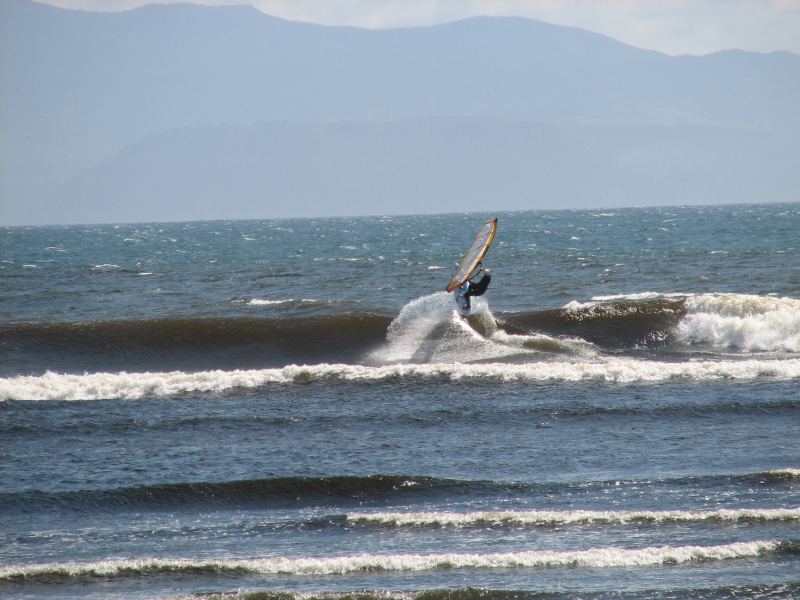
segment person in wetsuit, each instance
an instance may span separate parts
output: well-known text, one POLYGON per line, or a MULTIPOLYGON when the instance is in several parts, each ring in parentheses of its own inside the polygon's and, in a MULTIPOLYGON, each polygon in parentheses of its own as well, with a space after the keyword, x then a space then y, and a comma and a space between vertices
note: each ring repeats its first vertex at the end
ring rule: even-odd
POLYGON ((470 297, 483 295, 486 291, 491 280, 491 273, 490 269, 484 269, 481 262, 479 263, 477 272, 473 277, 468 280, 468 289, 463 295, 465 303, 465 309, 469 310, 471 307, 470 297))

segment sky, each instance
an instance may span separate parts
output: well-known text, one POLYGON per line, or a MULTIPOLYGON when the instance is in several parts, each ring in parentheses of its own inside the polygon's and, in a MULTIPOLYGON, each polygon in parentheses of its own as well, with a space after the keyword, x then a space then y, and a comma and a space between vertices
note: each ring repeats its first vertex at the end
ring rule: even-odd
MULTIPOLYGON (((329 25, 346 25, 370 28, 382 28, 430 25, 480 15, 521 16, 595 31, 632 45, 671 54, 704 54, 733 48, 761 52, 784 50, 800 53, 800 0, 192 0, 194 4, 231 5, 249 4, 268 14, 289 19, 329 25)), ((37 0, 58 7, 89 10, 125 10, 156 2, 149 0, 37 0)), ((173 3, 173 0, 158 0, 158 3, 173 3)))

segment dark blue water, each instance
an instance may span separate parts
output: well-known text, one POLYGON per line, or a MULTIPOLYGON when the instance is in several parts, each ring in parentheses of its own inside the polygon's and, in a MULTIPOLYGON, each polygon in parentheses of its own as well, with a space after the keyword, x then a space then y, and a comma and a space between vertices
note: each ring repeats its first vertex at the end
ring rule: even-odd
POLYGON ((792 598, 800 591, 800 204, 781 205, 513 213, 499 214, 499 233, 486 261, 495 277, 467 320, 458 317, 444 288, 453 264, 487 215, 11 228, 0 231, 0 594, 16 598, 168 598, 204 595, 351 594, 448 598, 792 598))

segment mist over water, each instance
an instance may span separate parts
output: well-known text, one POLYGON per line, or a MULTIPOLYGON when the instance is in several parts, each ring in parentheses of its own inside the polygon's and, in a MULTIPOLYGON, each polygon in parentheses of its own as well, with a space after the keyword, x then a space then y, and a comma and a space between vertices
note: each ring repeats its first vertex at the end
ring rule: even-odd
POLYGON ((501 213, 497 238, 485 261, 493 270, 492 286, 464 320, 443 290, 450 268, 486 215, 6 228, 0 238, 0 431, 6 447, 0 490, 0 519, 6 538, 0 550, 0 590, 14 597, 172 597, 203 592, 252 592, 408 594, 441 589, 502 599, 512 590, 535 597, 680 597, 790 597, 797 593, 800 406, 800 210, 797 205, 501 213))

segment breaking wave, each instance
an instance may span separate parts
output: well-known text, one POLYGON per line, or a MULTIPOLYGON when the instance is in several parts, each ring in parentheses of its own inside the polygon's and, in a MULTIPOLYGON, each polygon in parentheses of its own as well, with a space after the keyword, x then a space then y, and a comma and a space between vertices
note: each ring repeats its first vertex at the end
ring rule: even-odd
POLYGON ((709 511, 593 511, 586 510, 552 511, 535 510, 521 511, 480 511, 464 513, 452 512, 410 512, 348 513, 347 520, 354 523, 390 527, 446 527, 459 528, 479 526, 547 526, 609 524, 671 523, 761 521, 800 521, 800 508, 781 508, 777 509, 724 509, 709 511))
MULTIPOLYGON (((229 317, 220 318, 178 317, 139 320, 0 324, 0 375, 39 374, 56 387, 32 397, 60 397, 55 388, 69 386, 78 391, 64 398, 101 397, 85 390, 79 380, 57 384, 48 371, 67 373, 98 373, 89 385, 97 390, 111 388, 106 397, 139 397, 137 386, 153 389, 156 395, 257 386, 264 383, 322 379, 372 379, 444 377, 454 379, 485 376, 502 380, 565 381, 593 380, 614 382, 657 381, 672 378, 719 378, 794 377, 792 363, 775 361, 796 358, 800 350, 800 300, 736 294, 639 294, 597 297, 587 302, 572 302, 559 309, 534 312, 493 314, 483 298, 475 298, 472 315, 466 320, 455 314, 450 294, 442 292, 416 298, 405 305, 396 318, 368 312, 325 314, 279 318, 229 317), (740 364, 718 360, 683 364, 620 358, 620 352, 643 350, 691 355, 723 352, 728 360, 732 350, 740 364), (128 391, 123 391, 110 374, 124 370, 139 374, 127 375, 128 391), (755 352, 766 354, 761 362, 755 361, 755 352), (285 368, 282 373, 265 368, 285 368)), ((249 303, 279 306, 317 302, 309 300, 253 300, 249 303)), ((0 398, 22 397, 7 391, 23 382, 3 380, 0 398)))
POLYGON ((377 382, 438 380, 456 382, 460 381, 491 380, 501 382, 587 382, 613 384, 654 383, 669 381, 702 381, 771 379, 786 380, 800 377, 800 358, 763 360, 699 360, 683 362, 671 362, 614 357, 588 361, 547 361, 521 364, 499 363, 445 363, 372 366, 344 364, 290 365, 282 368, 226 371, 216 370, 191 373, 176 371, 171 372, 67 374, 47 373, 43 375, 0 378, 0 400, 87 400, 168 397, 201 393, 223 393, 238 389, 253 389, 265 386, 337 381, 356 382, 377 382))
POLYGON ((643 292, 638 294, 597 296, 586 302, 573 301, 564 306, 559 313, 551 318, 567 323, 573 321, 581 324, 589 338, 604 326, 615 323, 625 331, 639 336, 641 343, 665 341, 671 338, 681 344, 738 350, 744 352, 800 352, 800 300, 791 298, 729 293, 710 293, 694 294, 643 292))
POLYGON ((559 338, 539 333, 508 333, 500 326, 483 298, 474 298, 472 306, 472 313, 468 319, 462 319, 454 312, 452 296, 444 291, 418 298, 406 304, 388 328, 386 344, 374 351, 369 357, 370 361, 377 364, 394 363, 436 363, 490 361, 518 361, 548 353, 588 356, 596 354, 594 345, 578 338, 559 338))
POLYGON ((427 571, 447 569, 529 569, 569 567, 594 569, 643 567, 659 565, 758 557, 773 554, 798 553, 798 547, 791 542, 776 540, 761 540, 708 546, 663 546, 632 549, 604 547, 573 551, 533 551, 489 553, 394 554, 390 555, 362 554, 349 556, 293 558, 277 557, 249 560, 201 560, 173 559, 108 560, 89 563, 57 563, 0 567, 0 581, 52 581, 83 577, 107 578, 188 573, 247 573, 267 575, 272 574, 304 576, 344 575, 349 573, 370 572, 427 571))
POLYGON ((677 327, 676 336, 682 342, 695 345, 700 344, 726 348, 733 348, 748 352, 800 352, 800 300, 737 294, 702 294, 686 298, 687 313, 677 327))
POLYGON ((584 340, 604 348, 623 349, 642 346, 661 347, 667 342, 670 334, 685 315, 685 301, 683 297, 638 294, 633 297, 597 297, 588 302, 572 301, 561 308, 527 313, 513 313, 502 315, 500 319, 505 329, 511 333, 526 333, 535 332, 584 340))

